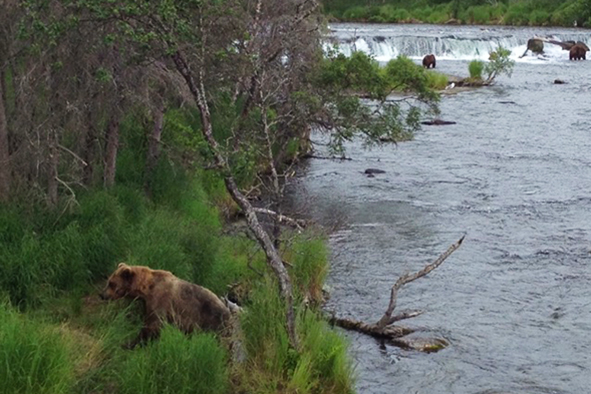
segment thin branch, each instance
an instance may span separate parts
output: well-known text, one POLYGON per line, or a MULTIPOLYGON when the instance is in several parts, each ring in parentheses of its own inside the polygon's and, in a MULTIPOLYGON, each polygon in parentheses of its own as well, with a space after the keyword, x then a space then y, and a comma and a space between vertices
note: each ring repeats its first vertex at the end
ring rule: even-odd
POLYGON ((421 310, 415 310, 413 311, 407 311, 403 312, 391 317, 388 323, 388 325, 390 325, 398 321, 416 317, 423 314, 425 312, 421 310))
POLYGON ((391 290, 390 302, 388 308, 381 319, 375 325, 380 329, 384 329, 389 324, 392 319, 392 314, 396 306, 398 290, 404 285, 422 277, 428 274, 439 266, 456 250, 460 247, 465 237, 464 234, 457 242, 453 244, 441 255, 432 263, 428 265, 421 270, 413 274, 405 274, 398 279, 391 290))
POLYGON ((84 166, 88 166, 88 163, 75 153, 62 145, 58 144, 58 147, 70 154, 75 158, 81 162, 84 166))
POLYGON ((280 223, 282 222, 286 223, 295 227, 300 231, 304 229, 307 225, 307 221, 300 219, 294 219, 284 215, 276 213, 277 212, 264 208, 254 208, 254 211, 257 213, 265 214, 276 218, 280 223))

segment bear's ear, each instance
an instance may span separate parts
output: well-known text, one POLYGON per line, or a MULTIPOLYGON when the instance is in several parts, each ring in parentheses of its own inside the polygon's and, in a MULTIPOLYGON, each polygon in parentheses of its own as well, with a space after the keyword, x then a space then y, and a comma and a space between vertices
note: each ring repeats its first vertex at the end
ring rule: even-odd
POLYGON ((131 282, 135 275, 135 273, 131 268, 126 266, 121 272, 120 274, 121 278, 128 282, 131 282))
POLYGON ((128 266, 125 262, 121 262, 120 264, 119 262, 118 268, 126 267, 128 266))

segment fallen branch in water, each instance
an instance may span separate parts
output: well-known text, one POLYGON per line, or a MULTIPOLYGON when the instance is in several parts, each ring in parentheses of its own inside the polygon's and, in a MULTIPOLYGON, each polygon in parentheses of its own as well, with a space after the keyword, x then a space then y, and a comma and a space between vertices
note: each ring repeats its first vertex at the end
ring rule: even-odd
POLYGON ((425 276, 438 267, 456 250, 460 247, 465 237, 463 235, 457 242, 452 245, 432 263, 426 266, 421 270, 413 274, 406 274, 400 277, 392 287, 391 292, 389 305, 381 319, 375 323, 366 323, 352 319, 332 317, 330 321, 334 324, 343 328, 360 332, 378 338, 388 340, 391 344, 405 348, 409 348, 422 351, 436 351, 448 345, 445 340, 434 338, 401 338, 415 331, 410 328, 392 325, 398 321, 418 316, 424 312, 416 311, 405 312, 392 316, 396 307, 398 291, 402 286, 425 276))
POLYGON ((295 219, 278 213, 269 209, 263 208, 254 208, 254 212, 267 215, 274 217, 281 223, 285 223, 294 227, 301 231, 309 224, 305 220, 299 219, 295 219))

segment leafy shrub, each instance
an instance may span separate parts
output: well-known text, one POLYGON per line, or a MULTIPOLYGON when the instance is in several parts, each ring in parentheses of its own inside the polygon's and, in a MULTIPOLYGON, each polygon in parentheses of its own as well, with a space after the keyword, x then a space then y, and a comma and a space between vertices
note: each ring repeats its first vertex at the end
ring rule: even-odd
POLYGON ((341 90, 351 90, 357 92, 367 93, 374 97, 384 97, 387 91, 387 83, 383 78, 378 62, 368 55, 360 51, 356 51, 349 58, 341 54, 325 59, 319 72, 319 82, 324 86, 330 89, 341 90))
POLYGON ((491 21, 492 23, 496 23, 500 22, 503 18, 507 10, 507 8, 506 4, 500 2, 493 6, 490 6, 490 15, 491 21))
POLYGON ((491 16, 490 7, 485 5, 486 6, 472 6, 467 9, 466 14, 469 23, 474 24, 486 24, 490 22, 491 16))
POLYGON ((491 52, 489 57, 489 61, 484 68, 484 72, 488 74, 487 79, 491 83, 497 76, 502 74, 506 74, 510 77, 512 73, 513 65, 514 67, 515 62, 509 58, 511 50, 504 48, 500 46, 496 51, 491 52))
POLYGON ((503 23, 509 25, 527 25, 529 22, 529 15, 531 11, 528 4, 522 3, 514 3, 509 6, 507 11, 503 20, 503 23))
POLYGON ((431 14, 433 10, 430 6, 426 6, 422 8, 415 8, 410 10, 410 12, 414 18, 423 21, 429 20, 428 19, 431 14))
POLYGON ((430 15, 426 21, 429 23, 434 24, 442 24, 449 20, 449 16, 447 12, 443 11, 433 11, 430 15))
POLYGON ((397 58, 388 62, 384 69, 386 77, 390 86, 397 90, 405 91, 406 90, 425 90, 427 87, 426 83, 427 81, 425 71, 424 69, 416 64, 410 59, 404 56, 398 56, 397 58))
POLYGON ((411 17, 410 13, 404 8, 401 8, 397 6, 389 5, 384 5, 379 8, 379 14, 384 22, 394 23, 409 20, 411 17))
POLYGON ((70 354, 70 345, 55 329, 38 322, 24 318, 5 304, 0 304, 0 383, 0 393, 13 394, 13 393, 32 394, 42 393, 53 394, 66 393, 70 392, 74 381, 73 373, 74 369, 73 360, 70 354))
POLYGON ((469 68, 470 78, 478 79, 482 79, 482 73, 484 69, 484 62, 477 60, 472 60, 469 64, 469 68))
POLYGON ((227 366, 227 353, 212 334, 194 334, 189 337, 174 327, 166 326, 162 331, 160 339, 149 344, 145 347, 131 352, 118 372, 118 381, 121 394, 151 393, 158 394, 190 394, 220 394, 227 393, 229 385, 227 366))
POLYGON ((533 26, 544 26, 548 24, 550 20, 550 14, 547 12, 543 10, 534 10, 530 13, 529 18, 529 24, 533 26))
POLYGON ((392 16, 395 22, 397 22, 406 21, 411 19, 411 15, 409 11, 407 9, 403 8, 398 8, 393 12, 392 16))
POLYGON ((343 18, 347 20, 356 21, 361 21, 369 19, 371 15, 370 9, 371 8, 367 7, 357 6, 359 7, 353 7, 346 10, 343 14, 343 18))

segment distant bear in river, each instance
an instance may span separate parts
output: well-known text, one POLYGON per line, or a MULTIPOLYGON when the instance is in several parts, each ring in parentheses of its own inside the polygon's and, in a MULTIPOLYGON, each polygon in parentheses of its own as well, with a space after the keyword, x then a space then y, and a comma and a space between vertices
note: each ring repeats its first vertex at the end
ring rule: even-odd
POLYGON ((173 324, 184 332, 189 333, 196 329, 209 330, 223 332, 229 327, 231 314, 229 309, 214 293, 207 289, 180 279, 168 271, 156 270, 141 266, 130 266, 122 262, 110 277, 105 289, 100 295, 102 299, 115 300, 123 297, 142 300, 145 306, 144 325, 137 338, 125 346, 130 349, 151 339, 158 338, 164 321, 173 324))
POLYGON ((569 59, 572 60, 586 60, 586 56, 587 48, 584 46, 580 44, 575 44, 570 50, 569 55, 569 59))
POLYGON ((422 63, 425 68, 435 68, 436 66, 436 59, 434 54, 429 54, 424 57, 422 63))

